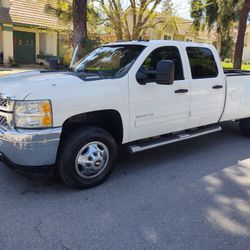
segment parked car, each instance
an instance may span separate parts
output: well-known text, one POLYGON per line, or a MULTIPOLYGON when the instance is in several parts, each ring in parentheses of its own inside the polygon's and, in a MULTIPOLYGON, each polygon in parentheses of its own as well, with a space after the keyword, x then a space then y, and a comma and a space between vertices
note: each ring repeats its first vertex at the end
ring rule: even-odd
POLYGON ((88 188, 102 183, 112 172, 117 154, 117 148, 122 144, 126 145, 131 153, 135 153, 172 143, 219 131, 221 130, 220 123, 233 120, 238 121, 241 132, 250 137, 250 74, 243 71, 231 71, 223 72, 218 54, 215 48, 210 45, 172 41, 132 41, 109 44, 98 48, 81 60, 73 65, 68 72, 50 73, 34 71, 0 78, 0 90, 1 94, 0 105, 0 146, 1 158, 10 166, 24 170, 42 171, 51 167, 56 168, 61 178, 67 185, 77 188, 88 188))

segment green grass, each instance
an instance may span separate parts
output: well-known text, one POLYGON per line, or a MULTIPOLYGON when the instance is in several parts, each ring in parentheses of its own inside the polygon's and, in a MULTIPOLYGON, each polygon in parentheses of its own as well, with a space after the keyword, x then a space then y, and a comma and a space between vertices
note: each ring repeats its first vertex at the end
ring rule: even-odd
POLYGON ((5 76, 10 74, 12 72, 6 71, 0 71, 0 76, 5 76))
POLYGON ((17 73, 26 72, 29 70, 0 70, 0 76, 5 76, 17 73))
MULTIPOLYGON (((226 69, 233 69, 233 63, 230 63, 222 62, 222 67, 226 69)), ((250 65, 242 64, 242 68, 240 69, 245 70, 249 70, 250 72, 250 65)))

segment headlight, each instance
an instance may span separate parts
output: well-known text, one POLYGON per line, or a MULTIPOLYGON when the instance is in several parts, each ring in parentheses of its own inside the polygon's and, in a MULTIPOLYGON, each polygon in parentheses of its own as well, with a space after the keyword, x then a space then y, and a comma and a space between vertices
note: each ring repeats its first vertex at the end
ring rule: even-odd
POLYGON ((45 100, 41 101, 16 101, 14 107, 14 117, 15 127, 18 128, 45 128, 52 127, 53 123, 52 114, 51 102, 48 100, 45 100))

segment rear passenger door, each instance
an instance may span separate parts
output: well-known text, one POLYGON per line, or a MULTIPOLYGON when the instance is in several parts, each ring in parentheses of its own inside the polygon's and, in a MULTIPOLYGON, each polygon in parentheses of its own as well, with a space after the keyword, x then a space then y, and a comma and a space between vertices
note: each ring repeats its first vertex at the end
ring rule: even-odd
POLYGON ((223 111, 225 94, 225 81, 224 77, 217 65, 220 63, 219 58, 215 58, 213 52, 212 53, 213 48, 201 47, 186 47, 187 55, 190 67, 191 89, 191 110, 188 127, 190 128, 205 125, 212 124, 218 122, 220 118, 223 111))

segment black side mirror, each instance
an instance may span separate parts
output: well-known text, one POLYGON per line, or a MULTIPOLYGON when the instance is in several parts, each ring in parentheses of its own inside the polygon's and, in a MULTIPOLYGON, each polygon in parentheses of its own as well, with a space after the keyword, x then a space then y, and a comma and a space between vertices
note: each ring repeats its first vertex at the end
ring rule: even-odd
POLYGON ((136 75, 136 78, 139 84, 144 85, 147 83, 147 74, 143 73, 145 72, 138 71, 136 75))
POLYGON ((156 83, 158 84, 167 85, 171 85, 174 83, 175 69, 175 65, 174 61, 168 60, 162 60, 158 62, 156 68, 156 83))

